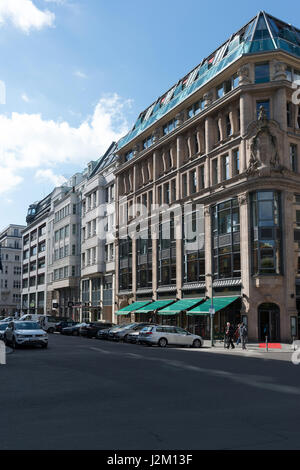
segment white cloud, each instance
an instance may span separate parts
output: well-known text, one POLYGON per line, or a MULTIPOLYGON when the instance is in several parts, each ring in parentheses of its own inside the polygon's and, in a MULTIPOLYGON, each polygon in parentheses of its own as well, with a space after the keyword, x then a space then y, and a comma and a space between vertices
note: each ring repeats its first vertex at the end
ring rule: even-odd
POLYGON ((50 181, 55 187, 60 186, 67 181, 65 177, 62 175, 58 175, 53 172, 54 171, 50 169, 46 169, 44 170, 40 170, 36 171, 35 176, 36 179, 40 181, 50 181))
POLYGON ((27 104, 30 100, 27 95, 28 94, 24 93, 21 95, 22 100, 26 102, 27 104))
MULTIPOLYGON (((78 165, 78 170, 82 169, 87 162, 99 158, 113 141, 117 141, 128 131, 128 127, 125 112, 131 107, 131 101, 122 99, 115 93, 101 98, 97 104, 92 115, 77 127, 72 127, 67 121, 59 122, 51 120, 44 120, 40 114, 14 113, 10 116, 0 115, 1 138, 0 143, 0 194, 13 189, 22 181, 22 170, 32 169, 36 174, 38 170, 47 170, 56 167, 61 174, 61 166, 68 164, 78 165)), ((49 172, 42 175, 48 175, 49 180, 49 172)))
POLYGON ((12 22, 15 27, 27 33, 28 33, 33 29, 39 30, 43 28, 54 24, 55 14, 47 10, 42 11, 34 5, 33 0, 0 0, 0 25, 4 24, 7 21, 12 22))
POLYGON ((76 77, 85 79, 88 78, 86 74, 83 72, 79 70, 78 70, 74 72, 74 74, 76 77))

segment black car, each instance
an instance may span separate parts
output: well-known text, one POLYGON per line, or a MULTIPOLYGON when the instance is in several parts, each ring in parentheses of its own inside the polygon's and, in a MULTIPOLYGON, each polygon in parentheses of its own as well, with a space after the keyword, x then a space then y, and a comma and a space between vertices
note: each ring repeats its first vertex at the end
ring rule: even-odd
POLYGON ((110 331, 116 327, 117 325, 112 324, 112 327, 104 329, 102 329, 98 330, 97 335, 96 333, 96 338, 99 339, 109 339, 109 335, 110 331))
POLYGON ((67 335, 78 336, 80 335, 80 328, 85 325, 87 324, 85 323, 79 323, 72 326, 66 327, 62 329, 61 334, 67 335))
POLYGON ((85 325, 80 328, 80 334, 81 336, 85 336, 89 338, 93 338, 97 336, 98 331, 103 330, 105 330, 115 326, 113 323, 95 322, 94 323, 90 323, 85 325))
POLYGON ((72 320, 68 320, 66 321, 60 321, 55 324, 55 331, 61 333, 62 333, 62 329, 67 327, 71 327, 77 324, 77 322, 75 322, 72 320))

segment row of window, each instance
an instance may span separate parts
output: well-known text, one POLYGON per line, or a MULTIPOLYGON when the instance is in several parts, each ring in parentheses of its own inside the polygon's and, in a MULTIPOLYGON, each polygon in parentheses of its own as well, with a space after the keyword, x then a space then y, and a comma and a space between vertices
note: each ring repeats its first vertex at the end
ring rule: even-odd
MULTIPOLYGON (((250 194, 252 265, 252 274, 278 274, 282 273, 281 238, 281 194, 276 191, 258 191, 250 194)), ((237 197, 233 199, 213 206, 211 210, 212 222, 212 244, 213 272, 215 279, 234 278, 240 278, 241 272, 240 247, 240 222, 239 207, 237 197)), ((183 272, 184 282, 205 281, 205 266, 204 233, 196 229, 197 214, 195 210, 191 215, 190 222, 193 228, 190 236, 187 230, 187 221, 183 226, 183 272)), ((176 242, 174 230, 174 219, 171 215, 171 220, 159 223, 158 256, 158 285, 176 285, 176 242)), ((137 288, 152 286, 152 245, 151 235, 148 230, 148 237, 140 237, 137 241, 137 288), (148 252, 151 252, 151 258, 147 257, 148 252)), ((132 244, 130 239, 120 240, 120 252, 119 269, 120 275, 119 286, 120 290, 126 290, 132 288, 132 244)))
POLYGON ((40 237, 46 234, 46 224, 44 224, 36 230, 32 231, 31 233, 24 236, 23 239, 23 246, 27 245, 29 243, 29 239, 32 242, 36 240, 38 235, 38 237, 40 237))
POLYGON ((76 255, 76 245, 73 244, 71 248, 71 252, 70 253, 69 245, 65 245, 65 246, 54 250, 54 261, 56 261, 63 258, 71 255, 74 256, 76 255))
POLYGON ((23 265, 23 274, 27 274, 30 268, 31 273, 33 271, 36 271, 38 265, 38 269, 42 269, 45 268, 45 258, 42 258, 38 260, 38 264, 36 261, 30 263, 30 265, 26 264, 23 265))
POLYGON ((29 255, 31 257, 37 255, 37 253, 40 253, 45 252, 46 248, 46 242, 44 241, 40 243, 39 243, 37 247, 36 245, 30 248, 30 250, 24 250, 23 253, 23 259, 29 259, 29 255))
POLYGON ((15 255, 11 257, 10 256, 9 254, 4 254, 0 252, 0 258, 2 261, 6 261, 13 260, 14 257, 14 261, 20 261, 20 257, 19 255, 15 255))
POLYGON ((95 189, 95 191, 88 195, 84 201, 83 199, 82 206, 82 215, 83 217, 86 213, 87 212, 97 207, 97 192, 95 189))
MULTIPOLYGON (((54 223, 56 223, 58 222, 67 216, 71 214, 71 205, 69 204, 67 205, 55 213, 54 219, 54 223)), ((75 214, 76 214, 76 204, 72 204, 72 213, 75 214)))
POLYGON ((53 280, 55 281, 64 279, 70 277, 68 276, 75 277, 76 275, 76 266, 67 266, 57 269, 55 269, 53 275, 53 280))

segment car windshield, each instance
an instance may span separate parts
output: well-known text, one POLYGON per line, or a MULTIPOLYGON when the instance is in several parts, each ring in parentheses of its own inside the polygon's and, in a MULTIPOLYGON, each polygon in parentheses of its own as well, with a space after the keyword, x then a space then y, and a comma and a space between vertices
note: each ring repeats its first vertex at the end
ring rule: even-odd
POLYGON ((38 323, 34 322, 21 322, 19 323, 15 323, 15 329, 18 330, 29 330, 40 329, 40 325, 38 323))

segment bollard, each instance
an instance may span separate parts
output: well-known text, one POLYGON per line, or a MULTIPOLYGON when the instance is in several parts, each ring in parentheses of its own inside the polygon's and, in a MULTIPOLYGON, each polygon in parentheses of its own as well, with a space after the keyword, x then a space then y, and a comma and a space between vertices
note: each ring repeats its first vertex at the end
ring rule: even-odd
POLYGON ((266 336, 266 350, 268 353, 268 336, 266 336))

